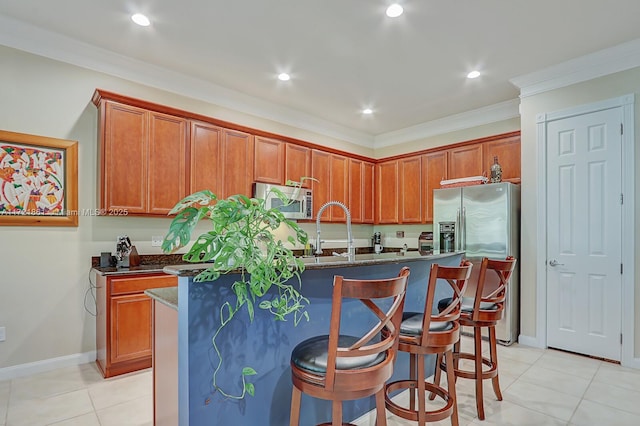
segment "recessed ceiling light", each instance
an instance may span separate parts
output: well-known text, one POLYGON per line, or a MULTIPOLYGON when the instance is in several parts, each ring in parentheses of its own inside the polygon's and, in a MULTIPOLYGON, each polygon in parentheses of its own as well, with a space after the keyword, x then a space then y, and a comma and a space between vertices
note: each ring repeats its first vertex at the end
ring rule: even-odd
POLYGON ((281 73, 278 75, 278 79, 282 81, 289 81, 290 79, 290 75, 286 73, 281 73))
POLYGON ((135 23, 141 26, 145 26, 145 27, 150 25, 150 20, 145 15, 138 13, 133 15, 132 14, 131 18, 135 23))
POLYGON ((386 10, 386 15, 389 17, 394 18, 399 16, 403 14, 403 10, 402 6, 396 3, 394 3, 389 6, 386 10))
POLYGON ((473 71, 472 71, 467 74, 467 78, 472 79, 476 78, 480 76, 480 72, 476 70, 475 70, 473 71))
POLYGON ((373 110, 369 108, 366 108, 362 110, 362 114, 369 115, 373 113, 373 110))

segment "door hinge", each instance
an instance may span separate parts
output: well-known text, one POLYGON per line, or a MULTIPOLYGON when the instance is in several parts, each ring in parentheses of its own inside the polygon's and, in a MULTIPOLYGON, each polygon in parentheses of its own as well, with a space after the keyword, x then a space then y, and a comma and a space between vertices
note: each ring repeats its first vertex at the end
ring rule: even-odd
POLYGON ((624 197, 622 193, 620 195, 620 204, 623 205, 624 201, 624 197))
POLYGON ((623 336, 621 332, 620 337, 620 343, 622 346, 623 342, 623 336))
POLYGON ((620 267, 620 274, 623 274, 623 265, 621 262, 620 267))
POLYGON ((623 123, 621 123, 620 126, 620 131, 621 135, 625 134, 623 132, 623 123))

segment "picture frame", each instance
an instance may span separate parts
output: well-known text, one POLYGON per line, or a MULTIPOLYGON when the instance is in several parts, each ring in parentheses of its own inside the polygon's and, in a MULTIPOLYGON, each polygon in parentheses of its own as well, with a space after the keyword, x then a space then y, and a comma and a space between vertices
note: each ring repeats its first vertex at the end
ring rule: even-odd
POLYGON ((78 227, 78 142, 74 141, 0 130, 0 226, 59 226, 78 227))

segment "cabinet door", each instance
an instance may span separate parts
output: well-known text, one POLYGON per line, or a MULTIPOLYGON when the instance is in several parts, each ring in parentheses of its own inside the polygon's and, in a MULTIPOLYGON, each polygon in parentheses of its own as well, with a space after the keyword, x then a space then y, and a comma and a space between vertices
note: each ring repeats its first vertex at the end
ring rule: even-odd
POLYGON ((130 213, 145 213, 147 202, 147 174, 148 112, 143 109, 120 104, 113 102, 104 102, 105 118, 101 132, 103 140, 101 147, 102 160, 100 181, 101 187, 100 208, 105 209, 125 209, 130 213))
POLYGON ((203 122, 191 121, 190 148, 190 185, 189 192, 192 193, 204 190, 209 190, 220 197, 222 188, 221 177, 220 142, 222 138, 222 128, 218 127, 203 122))
POLYGON ((454 148, 448 150, 448 179, 463 178, 461 177, 479 176, 485 171, 482 156, 482 150, 483 146, 480 142, 476 144, 466 145, 454 148))
MULTIPOLYGON (((344 204, 349 208, 349 162, 347 157, 334 154, 330 154, 330 164, 331 168, 330 175, 330 180, 331 184, 330 189, 330 200, 342 202, 344 204)), ((346 213, 342 208, 335 206, 330 206, 330 220, 342 222, 346 221, 346 213)))
POLYGON ((440 188, 440 181, 448 178, 447 173, 447 151, 438 151, 432 153, 426 154, 422 156, 422 170, 423 192, 423 205, 425 217, 423 221, 429 224, 433 222, 433 190, 440 188))
MULTIPOLYGON (((330 193, 330 174, 331 170, 330 165, 330 154, 319 150, 312 150, 312 175, 317 181, 312 181, 313 201, 313 213, 314 219, 317 218, 317 214, 321 206, 329 201, 330 193)), ((330 220, 330 214, 329 209, 325 209, 321 217, 321 221, 326 221, 330 220)))
POLYGON ((277 140, 256 136, 255 141, 254 176, 255 181, 276 184, 284 184, 284 143, 277 140))
POLYGON ((375 192, 374 169, 375 167, 373 163, 364 162, 363 165, 362 192, 363 214, 363 223, 367 223, 374 224, 374 206, 375 192))
POLYGON ((151 324, 152 318, 151 299, 143 294, 129 294, 131 295, 116 296, 111 298, 110 308, 111 312, 111 321, 110 325, 111 335, 111 363, 123 362, 151 356, 151 324))
POLYGON ((173 116, 150 111, 148 157, 148 186, 149 190, 148 213, 165 215, 181 200, 187 195, 186 173, 187 139, 186 132, 187 124, 186 120, 173 116))
POLYGON ((483 151, 484 165, 488 173, 487 177, 490 177, 490 168, 493 163, 493 157, 497 155, 498 161, 502 168, 502 180, 515 183, 520 183, 521 171, 521 152, 520 135, 516 135, 501 139, 485 142, 483 145, 483 151))
MULTIPOLYGON (((301 146, 289 143, 287 143, 285 149, 285 181, 289 180, 299 182, 302 177, 317 177, 313 176, 311 163, 312 159, 312 154, 311 149, 301 146)), ((311 181, 305 180, 302 184, 302 187, 309 188, 313 187, 311 181)))
POLYGON ((349 201, 348 205, 353 223, 363 223, 363 200, 366 190, 363 185, 363 174, 364 172, 363 161, 355 159, 349 159, 349 201))
POLYGON ((398 161, 396 160, 377 164, 375 173, 376 179, 376 223, 398 223, 398 161))
POLYGON ((241 194, 248 196, 252 196, 253 173, 254 157, 254 140, 253 135, 246 133, 223 128, 221 150, 222 168, 223 172, 222 181, 222 197, 226 198, 232 195, 241 194))
POLYGON ((421 156, 406 158, 399 160, 399 206, 400 222, 405 223, 420 223, 422 219, 422 208, 421 197, 422 193, 421 176, 421 156))

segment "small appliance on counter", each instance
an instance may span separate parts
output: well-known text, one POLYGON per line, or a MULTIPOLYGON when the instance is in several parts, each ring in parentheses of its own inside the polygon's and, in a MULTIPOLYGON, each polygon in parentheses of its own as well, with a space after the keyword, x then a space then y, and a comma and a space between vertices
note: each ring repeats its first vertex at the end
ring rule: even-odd
POLYGON ((372 238, 374 250, 375 254, 379 254, 383 251, 383 247, 381 243, 381 233, 379 232, 375 232, 372 238))
POLYGON ((434 247, 433 244, 433 232, 429 231, 425 231, 420 234, 418 238, 418 249, 420 254, 424 255, 429 254, 433 254, 434 247))

